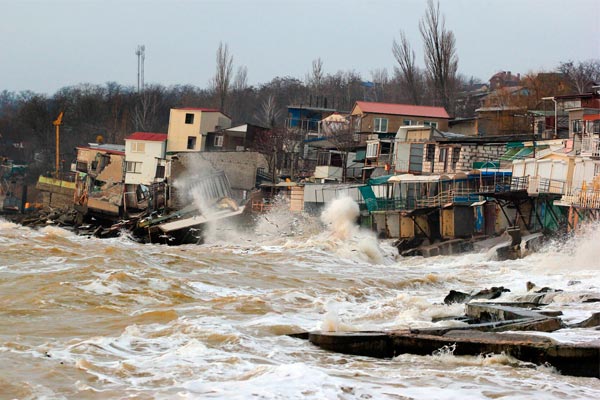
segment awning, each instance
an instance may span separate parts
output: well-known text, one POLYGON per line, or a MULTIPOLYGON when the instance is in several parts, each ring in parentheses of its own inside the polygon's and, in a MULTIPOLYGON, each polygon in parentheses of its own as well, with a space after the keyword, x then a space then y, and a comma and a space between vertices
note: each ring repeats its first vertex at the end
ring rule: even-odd
POLYGON ((487 201, 488 200, 483 200, 481 201, 475 202, 471 204, 471 208, 472 207, 480 206, 486 203, 487 201))
POLYGON ((397 175, 393 176, 388 180, 391 182, 408 182, 415 183, 436 182, 442 180, 447 180, 452 179, 445 175, 420 175, 406 174, 397 175))
POLYGON ((381 176, 369 179, 368 182, 369 185, 379 185, 387 183, 388 181, 393 175, 384 175, 386 176, 381 176))
POLYGON ((500 155, 500 160, 502 160, 509 161, 513 159, 513 157, 524 147, 510 147, 501 157, 500 155))

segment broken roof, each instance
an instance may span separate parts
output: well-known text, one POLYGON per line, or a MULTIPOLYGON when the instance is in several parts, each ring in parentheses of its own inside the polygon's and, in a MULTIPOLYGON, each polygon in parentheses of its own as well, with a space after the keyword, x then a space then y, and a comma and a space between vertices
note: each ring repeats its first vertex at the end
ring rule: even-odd
POLYGON ((424 106, 402 104, 384 103, 360 101, 357 101, 354 108, 358 107, 363 113, 368 113, 398 115, 415 116, 447 119, 451 118, 443 107, 424 106))
POLYGON ((102 151, 107 153, 121 155, 125 155, 125 145, 110 144, 106 144, 88 143, 88 146, 78 146, 77 149, 94 150, 102 151))
POLYGON ((125 140, 151 141, 156 141, 160 142, 168 140, 167 139, 168 135, 164 133, 139 132, 136 132, 125 138, 125 140))

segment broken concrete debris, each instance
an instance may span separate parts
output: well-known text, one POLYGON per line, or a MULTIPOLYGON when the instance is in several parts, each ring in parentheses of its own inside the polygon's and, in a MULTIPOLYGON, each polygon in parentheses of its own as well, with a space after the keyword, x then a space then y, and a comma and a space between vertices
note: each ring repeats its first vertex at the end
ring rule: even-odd
MULTIPOLYGON (((375 332, 305 332, 289 335, 296 338, 308 340, 313 344, 326 350, 348 354, 384 358, 391 358, 401 354, 432 355, 443 348, 451 348, 453 355, 507 354, 522 361, 542 365, 551 365, 563 374, 576 376, 600 378, 600 340, 584 343, 560 343, 550 338, 529 333, 511 333, 522 331, 553 332, 566 328, 589 328, 600 327, 600 313, 594 313, 590 318, 578 323, 569 325, 560 319, 562 312, 557 310, 540 310, 541 303, 515 303, 476 302, 471 300, 492 300, 511 290, 501 287, 492 287, 473 294, 452 290, 444 300, 444 304, 465 303, 465 315, 454 318, 443 318, 436 321, 453 319, 465 323, 465 326, 455 326, 398 330, 375 332)), ((536 296, 545 296, 549 293, 556 293, 561 291, 546 287, 533 292, 535 285, 528 281, 527 286, 536 296)))

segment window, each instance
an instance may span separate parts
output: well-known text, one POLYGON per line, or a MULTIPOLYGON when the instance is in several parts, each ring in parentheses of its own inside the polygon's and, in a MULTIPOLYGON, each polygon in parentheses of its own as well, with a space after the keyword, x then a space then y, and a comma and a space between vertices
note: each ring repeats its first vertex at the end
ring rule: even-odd
POLYGON ((426 156, 426 161, 431 162, 435 161, 434 160, 435 152, 435 144, 427 144, 427 146, 426 151, 427 149, 426 156))
POLYGON ((580 120, 573 120, 572 123, 572 132, 575 133, 581 133, 582 131, 582 121, 580 120))
POLYGON ((131 151, 137 153, 141 153, 145 152, 145 143, 143 142, 132 142, 131 145, 131 151))
POLYGON ((328 152, 319 152, 317 156, 317 165, 320 166, 328 166, 330 163, 330 158, 331 154, 328 152))
POLYGON ((386 118, 375 118, 374 121, 374 132, 385 133, 387 133, 388 125, 388 119, 386 118))
POLYGON ((343 163, 344 155, 339 153, 332 153, 331 155, 330 166, 337 167, 343 167, 343 163))
POLYGON ((459 161, 461 148, 459 147, 454 147, 452 150, 451 160, 453 168, 455 168, 455 167, 458 162, 459 161))
POLYGON ((537 124, 537 134, 542 134, 544 131, 544 121, 538 121, 537 124))
POLYGON ((165 176, 165 166, 163 165, 157 165, 156 174, 155 173, 155 178, 164 178, 165 176))
POLYGON ((194 150, 196 146, 196 137, 193 136, 189 136, 187 140, 187 149, 194 150))
POLYGON ((224 138, 223 135, 218 135, 214 137, 214 146, 217 147, 222 147, 223 145, 224 138))
POLYGON ((194 122, 194 114, 190 113, 186 113, 185 116, 185 124, 193 124, 194 122))
POLYGON ((448 148, 440 148, 439 155, 439 162, 445 162, 447 158, 447 156, 448 148))
POLYGON ((438 125, 437 122, 428 121, 424 121, 423 125, 426 126, 432 127, 437 129, 438 125))
POLYGON ((376 143, 368 143, 367 145, 366 154, 366 158, 377 158, 379 154, 379 142, 374 142, 376 143))
POLYGON ((87 162, 81 161, 77 161, 76 164, 76 171, 88 173, 88 166, 87 162))
POLYGON ((408 126, 413 125, 413 121, 409 119, 405 119, 404 121, 403 119, 403 125, 408 126))
POLYGON ((126 164, 126 172, 129 173, 141 173, 141 169, 142 163, 140 162, 133 162, 127 161, 126 164))
POLYGON ((586 121, 586 133, 600 133, 600 120, 594 120, 592 121, 586 121))

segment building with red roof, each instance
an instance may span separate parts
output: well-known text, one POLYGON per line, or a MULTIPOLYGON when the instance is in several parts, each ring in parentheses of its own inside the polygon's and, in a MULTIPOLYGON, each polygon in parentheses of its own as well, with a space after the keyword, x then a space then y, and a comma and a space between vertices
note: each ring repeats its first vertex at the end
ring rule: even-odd
POLYGON ((163 181, 166 175, 166 151, 168 134, 163 133, 141 132, 136 132, 125 138, 125 184, 130 185, 149 185, 163 181))
POLYGON ((357 101, 352 109, 351 114, 356 132, 362 133, 395 134, 401 126, 412 125, 417 125, 430 126, 438 129, 444 131, 448 129, 448 122, 450 118, 446 110, 442 107, 426 106, 375 102, 357 101))

